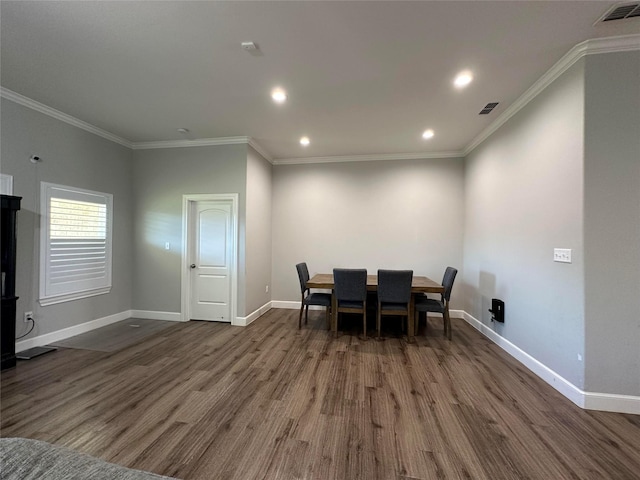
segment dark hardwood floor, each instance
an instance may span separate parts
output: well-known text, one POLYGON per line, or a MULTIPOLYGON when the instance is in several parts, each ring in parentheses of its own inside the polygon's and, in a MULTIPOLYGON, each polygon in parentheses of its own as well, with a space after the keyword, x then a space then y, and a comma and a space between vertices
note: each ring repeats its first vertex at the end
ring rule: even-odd
POLYGON ((430 319, 427 335, 418 337, 415 345, 393 332, 383 341, 358 338, 358 321, 337 339, 324 329, 324 312, 310 312, 310 324, 297 330, 297 311, 274 309, 246 328, 203 322, 178 323, 134 345, 112 353, 62 348, 1 373, 1 435, 35 438, 70 447, 122 465, 186 479, 482 479, 640 479, 640 416, 582 411, 461 320, 453 319, 453 342, 443 338, 441 319, 430 319))

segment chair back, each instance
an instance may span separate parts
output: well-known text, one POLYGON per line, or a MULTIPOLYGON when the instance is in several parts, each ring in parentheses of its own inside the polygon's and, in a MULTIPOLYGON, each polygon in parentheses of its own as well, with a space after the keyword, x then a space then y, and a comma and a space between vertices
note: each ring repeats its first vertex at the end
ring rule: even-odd
POLYGON ((298 275, 300 284, 301 292, 303 295, 308 290, 306 284, 310 277, 309 276, 308 268, 306 263, 303 262, 296 265, 298 275))
POLYGON ((365 302, 367 294, 366 286, 367 280, 367 269, 347 269, 333 268, 335 295, 337 301, 352 301, 365 302))
POLYGON ((409 303, 411 298, 411 289, 413 270, 378 270, 378 301, 382 303, 384 302, 397 303, 409 303))
POLYGON ((451 267, 447 267, 444 274, 442 284, 445 289, 443 296, 442 294, 444 300, 449 301, 454 281, 457 274, 457 269, 451 267))

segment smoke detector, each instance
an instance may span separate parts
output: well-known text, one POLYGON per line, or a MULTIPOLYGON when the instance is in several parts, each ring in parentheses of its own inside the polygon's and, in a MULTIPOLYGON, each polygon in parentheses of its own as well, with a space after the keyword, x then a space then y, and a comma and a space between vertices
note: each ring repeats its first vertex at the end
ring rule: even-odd
POLYGON ((242 42, 241 45, 242 49, 247 51, 251 51, 258 50, 258 46, 253 42, 242 42))

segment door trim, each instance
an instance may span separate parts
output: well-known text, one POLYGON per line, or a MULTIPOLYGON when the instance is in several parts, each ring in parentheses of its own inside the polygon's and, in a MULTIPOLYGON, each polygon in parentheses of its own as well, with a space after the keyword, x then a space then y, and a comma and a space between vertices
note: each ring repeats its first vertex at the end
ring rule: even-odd
POLYGON ((231 273, 232 277, 231 286, 230 311, 231 325, 235 323, 237 312, 238 259, 238 193, 231 193, 229 194, 187 194, 183 195, 182 206, 182 254, 181 269, 182 273, 181 278, 181 321, 189 321, 191 316, 190 312, 191 282, 189 255, 189 228, 192 204, 199 201, 231 201, 231 218, 232 252, 231 273))

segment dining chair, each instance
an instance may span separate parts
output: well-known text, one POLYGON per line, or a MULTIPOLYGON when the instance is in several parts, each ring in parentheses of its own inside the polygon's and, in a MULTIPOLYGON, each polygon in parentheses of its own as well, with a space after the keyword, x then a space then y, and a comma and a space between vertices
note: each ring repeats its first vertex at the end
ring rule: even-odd
POLYGON ((414 333, 417 334, 419 316, 421 312, 425 312, 425 323, 428 312, 439 313, 443 315, 444 331, 450 341, 452 337, 451 322, 449 312, 449 301, 454 281, 458 270, 452 267, 447 267, 444 274, 442 284, 444 288, 444 292, 439 300, 429 298, 425 295, 415 297, 415 312, 416 316, 415 327, 416 329, 414 333))
POLYGON ((367 281, 367 269, 349 269, 333 268, 335 304, 336 306, 334 332, 337 337, 337 326, 339 313, 360 313, 363 317, 363 335, 366 339, 366 326, 367 291, 366 287, 367 281))
POLYGON ((394 315, 395 316, 406 316, 408 321, 410 311, 411 289, 413 274, 413 270, 386 270, 380 269, 377 274, 378 282, 377 291, 378 295, 377 304, 377 315, 376 322, 378 339, 381 334, 381 322, 382 316, 394 315))
POLYGON ((331 294, 316 292, 312 293, 307 286, 307 281, 310 279, 307 264, 303 262, 296 265, 296 267, 299 279, 301 292, 301 307, 299 317, 299 330, 301 327, 301 323, 303 311, 305 309, 305 324, 308 324, 308 310, 310 305, 319 306, 324 306, 326 309, 326 315, 327 325, 329 325, 331 302, 331 294))

